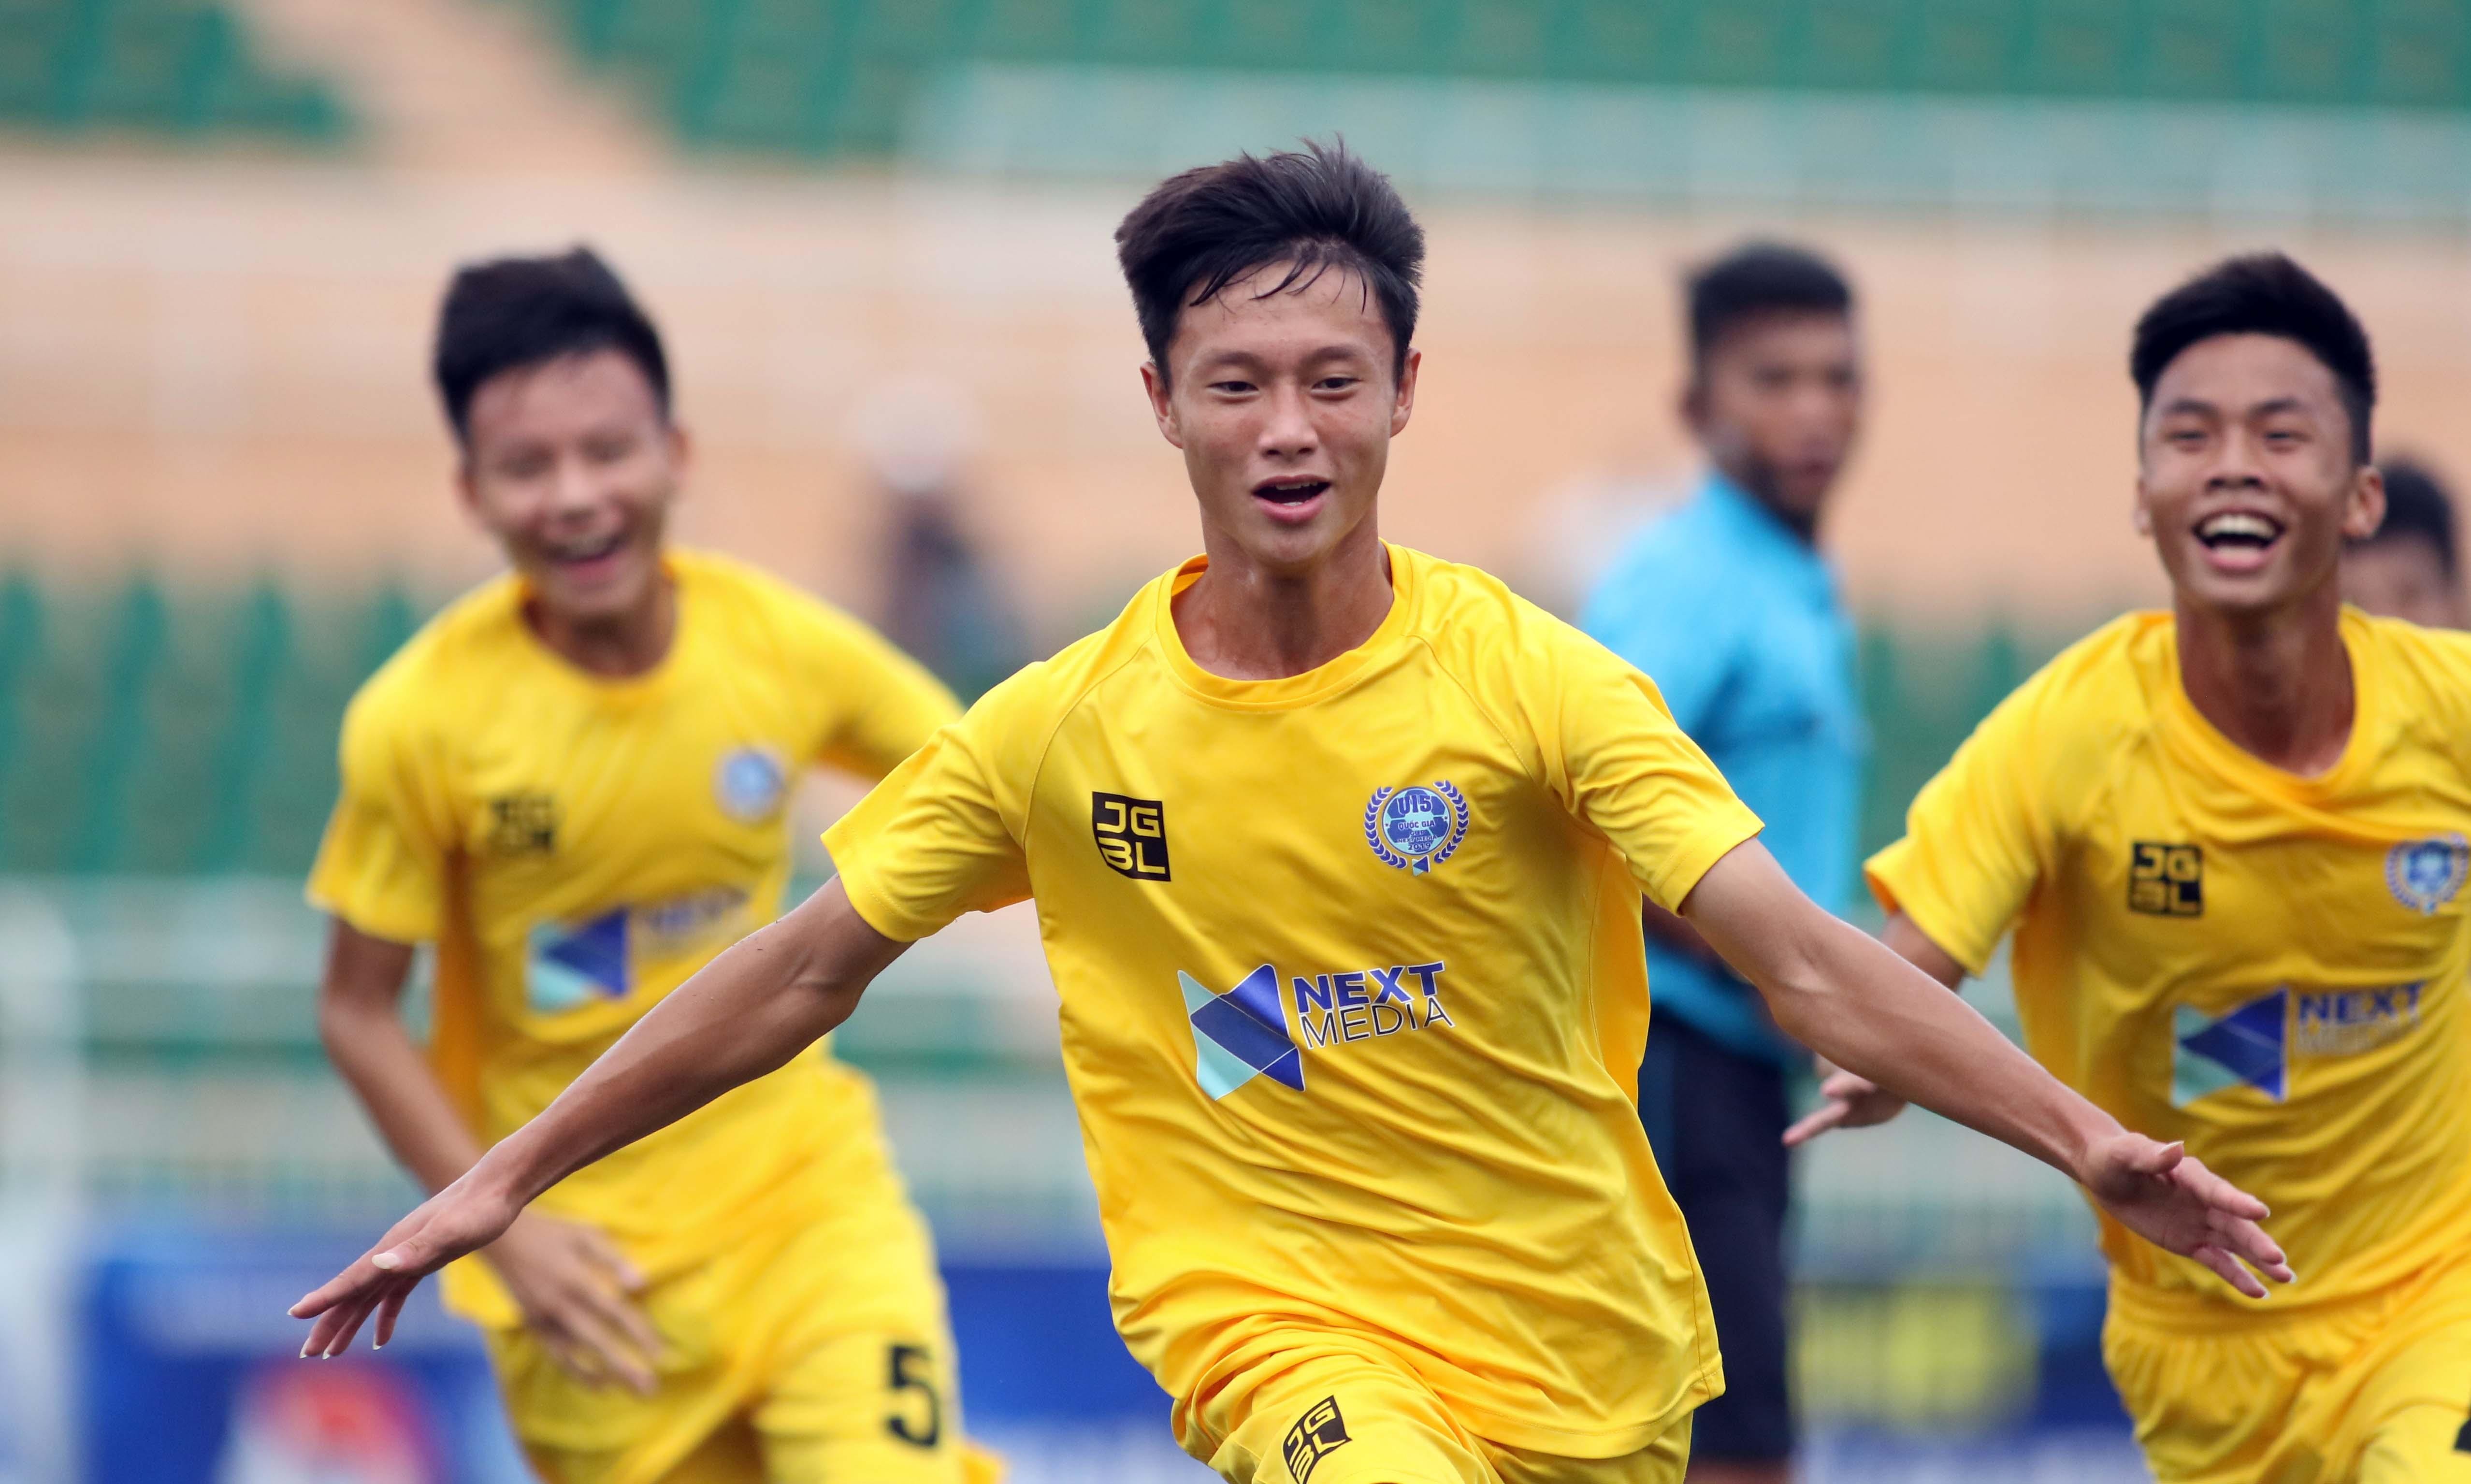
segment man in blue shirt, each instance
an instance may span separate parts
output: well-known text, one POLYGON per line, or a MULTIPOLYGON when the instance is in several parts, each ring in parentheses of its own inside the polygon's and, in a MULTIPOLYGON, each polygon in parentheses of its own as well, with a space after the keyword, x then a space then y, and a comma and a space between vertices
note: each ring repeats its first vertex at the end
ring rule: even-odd
MULTIPOLYGON (((1834 268, 1800 248, 1754 243, 1696 271, 1687 284, 1692 363, 1681 412, 1711 467, 1692 498, 1641 532, 1619 557, 1587 606, 1582 626, 1656 680, 1674 715, 1766 824, 1764 844, 1812 899, 1841 911, 1855 883, 1858 792, 1866 742, 1854 679, 1854 638, 1830 568, 1815 545, 1821 517, 1857 432, 1862 389, 1851 291, 1834 268)), ((1811 1057, 1774 1026, 1757 993, 1732 974, 1685 921, 1650 904, 1645 908, 1654 1018, 1639 1086, 1641 1114, 1666 1180, 1686 1217, 1710 1293, 1729 1390, 1696 1415, 1689 1478, 1693 1484, 1785 1484, 1795 1437, 1789 1398, 1784 1257, 1790 1076, 1811 1057)))

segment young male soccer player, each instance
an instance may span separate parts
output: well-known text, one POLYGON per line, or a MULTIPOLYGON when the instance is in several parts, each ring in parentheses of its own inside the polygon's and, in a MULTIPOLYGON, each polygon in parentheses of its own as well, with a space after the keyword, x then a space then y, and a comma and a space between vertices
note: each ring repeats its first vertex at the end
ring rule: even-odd
MULTIPOLYGON (((1844 907, 1853 887, 1864 731, 1854 679, 1854 632, 1817 538, 1820 521, 1857 434, 1863 390, 1851 289, 1833 267, 1808 251, 1777 244, 1750 244, 1697 269, 1687 282, 1691 358, 1682 414, 1710 465, 1697 493, 1629 545, 1589 602, 1581 626, 1654 679, 1673 718, 1766 824, 1760 838, 1799 887, 1831 911, 1844 907)), ((1789 1078, 1810 1054, 1777 1031, 1758 996, 1683 919, 1650 904, 1644 916, 1654 1009, 1637 1095, 1659 1167, 1693 1236, 1725 1359, 1727 1390, 1693 1418, 1691 1484, 1785 1484, 1793 1453, 1784 1250, 1790 1170, 1781 1136, 1792 1120, 1789 1078)))
POLYGON ((2375 615, 2401 618, 2427 627, 2462 628, 2467 623, 2459 575, 2454 501, 2439 481, 2423 466, 2405 460, 2389 460, 2381 465, 2386 497, 2385 518, 2371 536, 2346 542, 2340 571, 2342 599, 2375 615))
MULTIPOLYGON (((2029 1047, 2047 1067, 2130 1127, 2178 1142, 2242 1185, 2269 1193, 2302 1285, 2266 1309, 2229 1300, 2199 1266, 2138 1242, 2105 1219, 2112 1295, 2105 1355, 2163 1484, 2436 1484, 2471 1477, 2471 1020, 2466 1020, 2465 830, 2471 830, 2471 640, 2344 610, 2336 586, 2343 541, 2375 530, 2384 498, 2368 457, 2374 381, 2367 337, 2337 296, 2287 257, 2234 258, 2162 297, 2137 324, 2130 365, 2143 405, 2136 518, 2170 574, 2173 609, 2122 618, 2064 653, 1997 708, 1913 805, 1908 836, 1869 863, 1892 945, 1950 986, 1982 968, 2012 922, 2014 984, 2029 1047)), ((1798 1137, 1855 1111, 1865 1122, 1888 1110, 1848 1076, 1798 1137)))
MULTIPOLYGON (((318 1007, 325 1045, 398 1158, 431 1190, 448 1188, 722 948, 773 917, 790 867, 784 805, 798 771, 819 760, 880 778, 958 711, 941 686, 860 624, 748 567, 666 545, 667 517, 688 463, 658 334, 610 271, 583 250, 464 269, 448 289, 436 338, 435 374, 459 451, 459 491, 514 569, 450 606, 373 676, 346 714, 341 794, 308 890, 336 919, 318 1007), (396 1013, 413 949, 436 944, 435 1030, 426 1059, 396 1013)), ((516 1432, 553 1484, 956 1483, 964 1477, 942 1298, 928 1235, 891 1166, 869 1083, 825 1054, 802 1055, 556 1187, 444 1279, 449 1306, 482 1325, 516 1432)))
POLYGON ((2256 1204, 2169 1146, 2130 1134, 2036 1068, 1955 998, 1800 896, 1753 837, 1759 826, 1665 715, 1646 678, 1483 575, 1381 542, 1375 512, 1389 444, 1413 411, 1420 230, 1385 179, 1345 153, 1314 150, 1196 169, 1162 184, 1121 224, 1118 243, 1151 358, 1141 371, 1161 431, 1185 456, 1207 553, 1149 584, 1111 626, 1003 683, 888 778, 828 838, 842 873, 800 907, 716 958, 536 1118, 294 1311, 318 1317, 308 1349, 332 1354, 379 1308, 379 1337, 418 1275, 495 1237, 536 1191, 776 1066, 843 1019, 882 966, 961 912, 1034 896, 1060 999, 1064 1050, 1110 1244, 1118 1328, 1172 1398, 1180 1441, 1229 1479, 1262 1484, 1666 1484, 1681 1477, 1691 1408, 1717 1391, 1721 1373, 1687 1234, 1658 1178, 1631 1096, 1647 1020, 1638 897, 1678 909, 1768 995, 1789 1033, 2084 1178, 2120 1218, 2259 1293, 2241 1257, 2282 1276, 2256 1204))

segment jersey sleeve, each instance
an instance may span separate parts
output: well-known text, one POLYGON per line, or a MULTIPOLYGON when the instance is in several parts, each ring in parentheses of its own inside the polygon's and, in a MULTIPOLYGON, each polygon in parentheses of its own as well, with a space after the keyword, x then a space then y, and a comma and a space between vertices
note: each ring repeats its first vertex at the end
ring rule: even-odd
POLYGON ((1551 718, 1551 732, 1542 758, 1546 780, 1572 813, 1607 837, 1621 852, 1644 896, 1662 907, 1675 911, 1716 860, 1761 831, 1761 821, 1736 795, 1708 758, 1676 722, 1652 679, 1601 648, 1567 630, 1555 695, 1530 712, 1551 718))
POLYGON ((1976 977, 1984 973, 1999 941, 2024 907, 2051 854, 2051 843, 2035 792, 2042 772, 2035 754, 2038 686, 2030 684, 2002 702, 1958 750, 1948 765, 1919 791, 1909 811, 1905 836, 1875 854, 1864 867, 1867 883, 1884 910, 1905 914, 1926 936, 1976 977))
POLYGON ((1030 896, 1024 847, 1030 786, 1047 729, 1038 725, 1035 690, 1042 666, 1032 666, 989 693, 958 721, 936 732, 824 835, 824 841, 856 910, 876 930, 901 942, 927 937, 968 910, 990 911, 1030 896))
POLYGON ((341 789, 308 882, 308 901, 369 935, 401 943, 434 942, 441 932, 446 870, 457 844, 455 818, 441 766, 420 743, 417 715, 389 677, 382 674, 355 699, 345 714, 340 746, 341 789))
POLYGON ((927 742, 931 734, 961 716, 960 704, 935 676, 872 628, 852 617, 815 605, 797 627, 801 661, 816 693, 835 700, 813 760, 871 779, 882 779, 927 742))

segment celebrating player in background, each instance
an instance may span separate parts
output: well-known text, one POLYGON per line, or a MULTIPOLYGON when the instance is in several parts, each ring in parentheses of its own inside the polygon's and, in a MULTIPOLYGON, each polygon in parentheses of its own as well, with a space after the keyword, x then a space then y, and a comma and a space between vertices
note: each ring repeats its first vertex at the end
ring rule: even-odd
POLYGON ((1422 232, 1385 178, 1346 153, 1317 149, 1188 171, 1156 189, 1117 234, 1150 358, 1141 370, 1151 409, 1199 498, 1204 553, 1147 585, 1111 626, 1003 682, 895 772, 827 836, 842 873, 793 912, 718 957, 532 1121, 301 1305, 316 1353, 339 1352, 374 1309, 382 1337, 419 1274, 495 1237, 540 1190, 778 1065, 847 1016, 877 971, 957 915, 1034 896, 1061 1005, 1063 1048, 1110 1245, 1118 1325, 1170 1396, 1182 1444, 1242 1484, 1664 1484, 1682 1477, 1691 1411, 1722 1385, 1702 1282, 1636 1118, 1632 1086, 1648 1025, 1638 897, 1679 911, 1766 993, 1789 1033, 2089 1181, 2122 1218, 2260 1294, 2241 1257, 2282 1275, 2257 1205, 2170 1147, 2130 1134, 2043 1072, 1958 1000, 1801 896, 1754 839, 1759 825, 1667 716, 1646 677, 1479 572, 1383 543, 1376 512, 1390 442, 1413 412, 1422 232))
POLYGON ((2381 466, 2386 493, 2386 515, 2373 535, 2346 543, 2340 575, 2342 598, 2372 614, 2404 619, 2428 627, 2461 628, 2467 622, 2458 564, 2455 506, 2452 497, 2432 472, 2409 460, 2389 460, 2381 466))
MULTIPOLYGON (((1692 357, 1681 413, 1711 465, 1695 496, 1634 540, 1589 602, 1581 626, 1655 680, 1673 717, 1765 823, 1762 840, 1798 887, 1830 910, 1844 909, 1853 887, 1864 731, 1854 679, 1854 633, 1816 538, 1824 508, 1858 430, 1862 383, 1850 289, 1831 266, 1798 247, 1753 244, 1699 269, 1686 286, 1692 357)), ((1791 1074, 1810 1054, 1777 1029, 1760 998, 1684 919, 1651 903, 1644 908, 1653 1019, 1638 1084, 1641 1118, 1702 1264, 1725 1360, 1727 1391, 1694 1419, 1692 1484, 1783 1484, 1793 1449, 1784 1260, 1791 1074)))
MULTIPOLYGON (((1914 803, 1907 836, 1869 864, 1893 946, 1951 986, 1982 970, 2012 923, 2014 989, 2029 1047, 2046 1066, 2131 1128, 2177 1142, 2271 1201, 2302 1285, 2269 1309, 2238 1304, 2200 1268, 2103 1226, 2112 1283, 2105 1355, 2162 1484, 2436 1484, 2471 1475, 2471 1027, 2464 1001, 2471 953, 2463 888, 2471 820, 2471 640, 2345 610, 2336 585, 2344 542, 2376 530, 2385 497, 2368 457, 2375 376, 2365 331, 2327 287, 2279 255, 2231 259, 2162 297, 2137 324, 2130 364, 2143 410, 2136 524, 2154 542, 2174 590, 2173 611, 2129 615, 2077 644, 2000 705, 1914 803)), ((1876 1098, 1846 1075, 1801 1136, 1876 1098)))
MULTIPOLYGON (((328 1050, 399 1159, 431 1190, 448 1188, 715 954, 774 915, 791 868, 785 804, 799 771, 818 761, 881 778, 958 712, 941 685, 853 619, 741 564, 667 546, 665 528, 689 458, 657 333, 601 261, 580 249, 561 257, 495 261, 458 273, 440 315, 434 372, 459 451, 459 494, 514 569, 442 612, 367 683, 343 722, 341 795, 309 886, 336 921, 318 1008, 328 1050), (435 1026, 425 1058, 397 1015, 413 944, 436 944, 435 1026)), ((516 1432, 553 1484, 837 1484, 843 1480, 955 1484, 965 1477, 942 1292, 928 1234, 892 1167, 870 1084, 821 1053, 801 1055, 563 1183, 444 1277, 448 1305, 482 1325, 516 1432)))

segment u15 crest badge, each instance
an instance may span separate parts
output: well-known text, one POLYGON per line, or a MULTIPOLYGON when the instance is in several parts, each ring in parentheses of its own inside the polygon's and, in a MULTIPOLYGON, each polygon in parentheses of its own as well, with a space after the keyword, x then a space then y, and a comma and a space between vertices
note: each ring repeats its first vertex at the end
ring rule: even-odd
POLYGON ((1464 794, 1447 780, 1430 785, 1377 788, 1363 813, 1363 829, 1369 848, 1387 865, 1422 876, 1452 857, 1467 836, 1472 815, 1464 794))
POLYGON ((2386 874, 2390 892, 2403 906, 2423 915, 2432 914, 2457 894, 2465 882, 2467 868, 2471 868, 2471 843, 2459 834, 2448 833, 2422 839, 2396 844, 2388 854, 2386 874))

